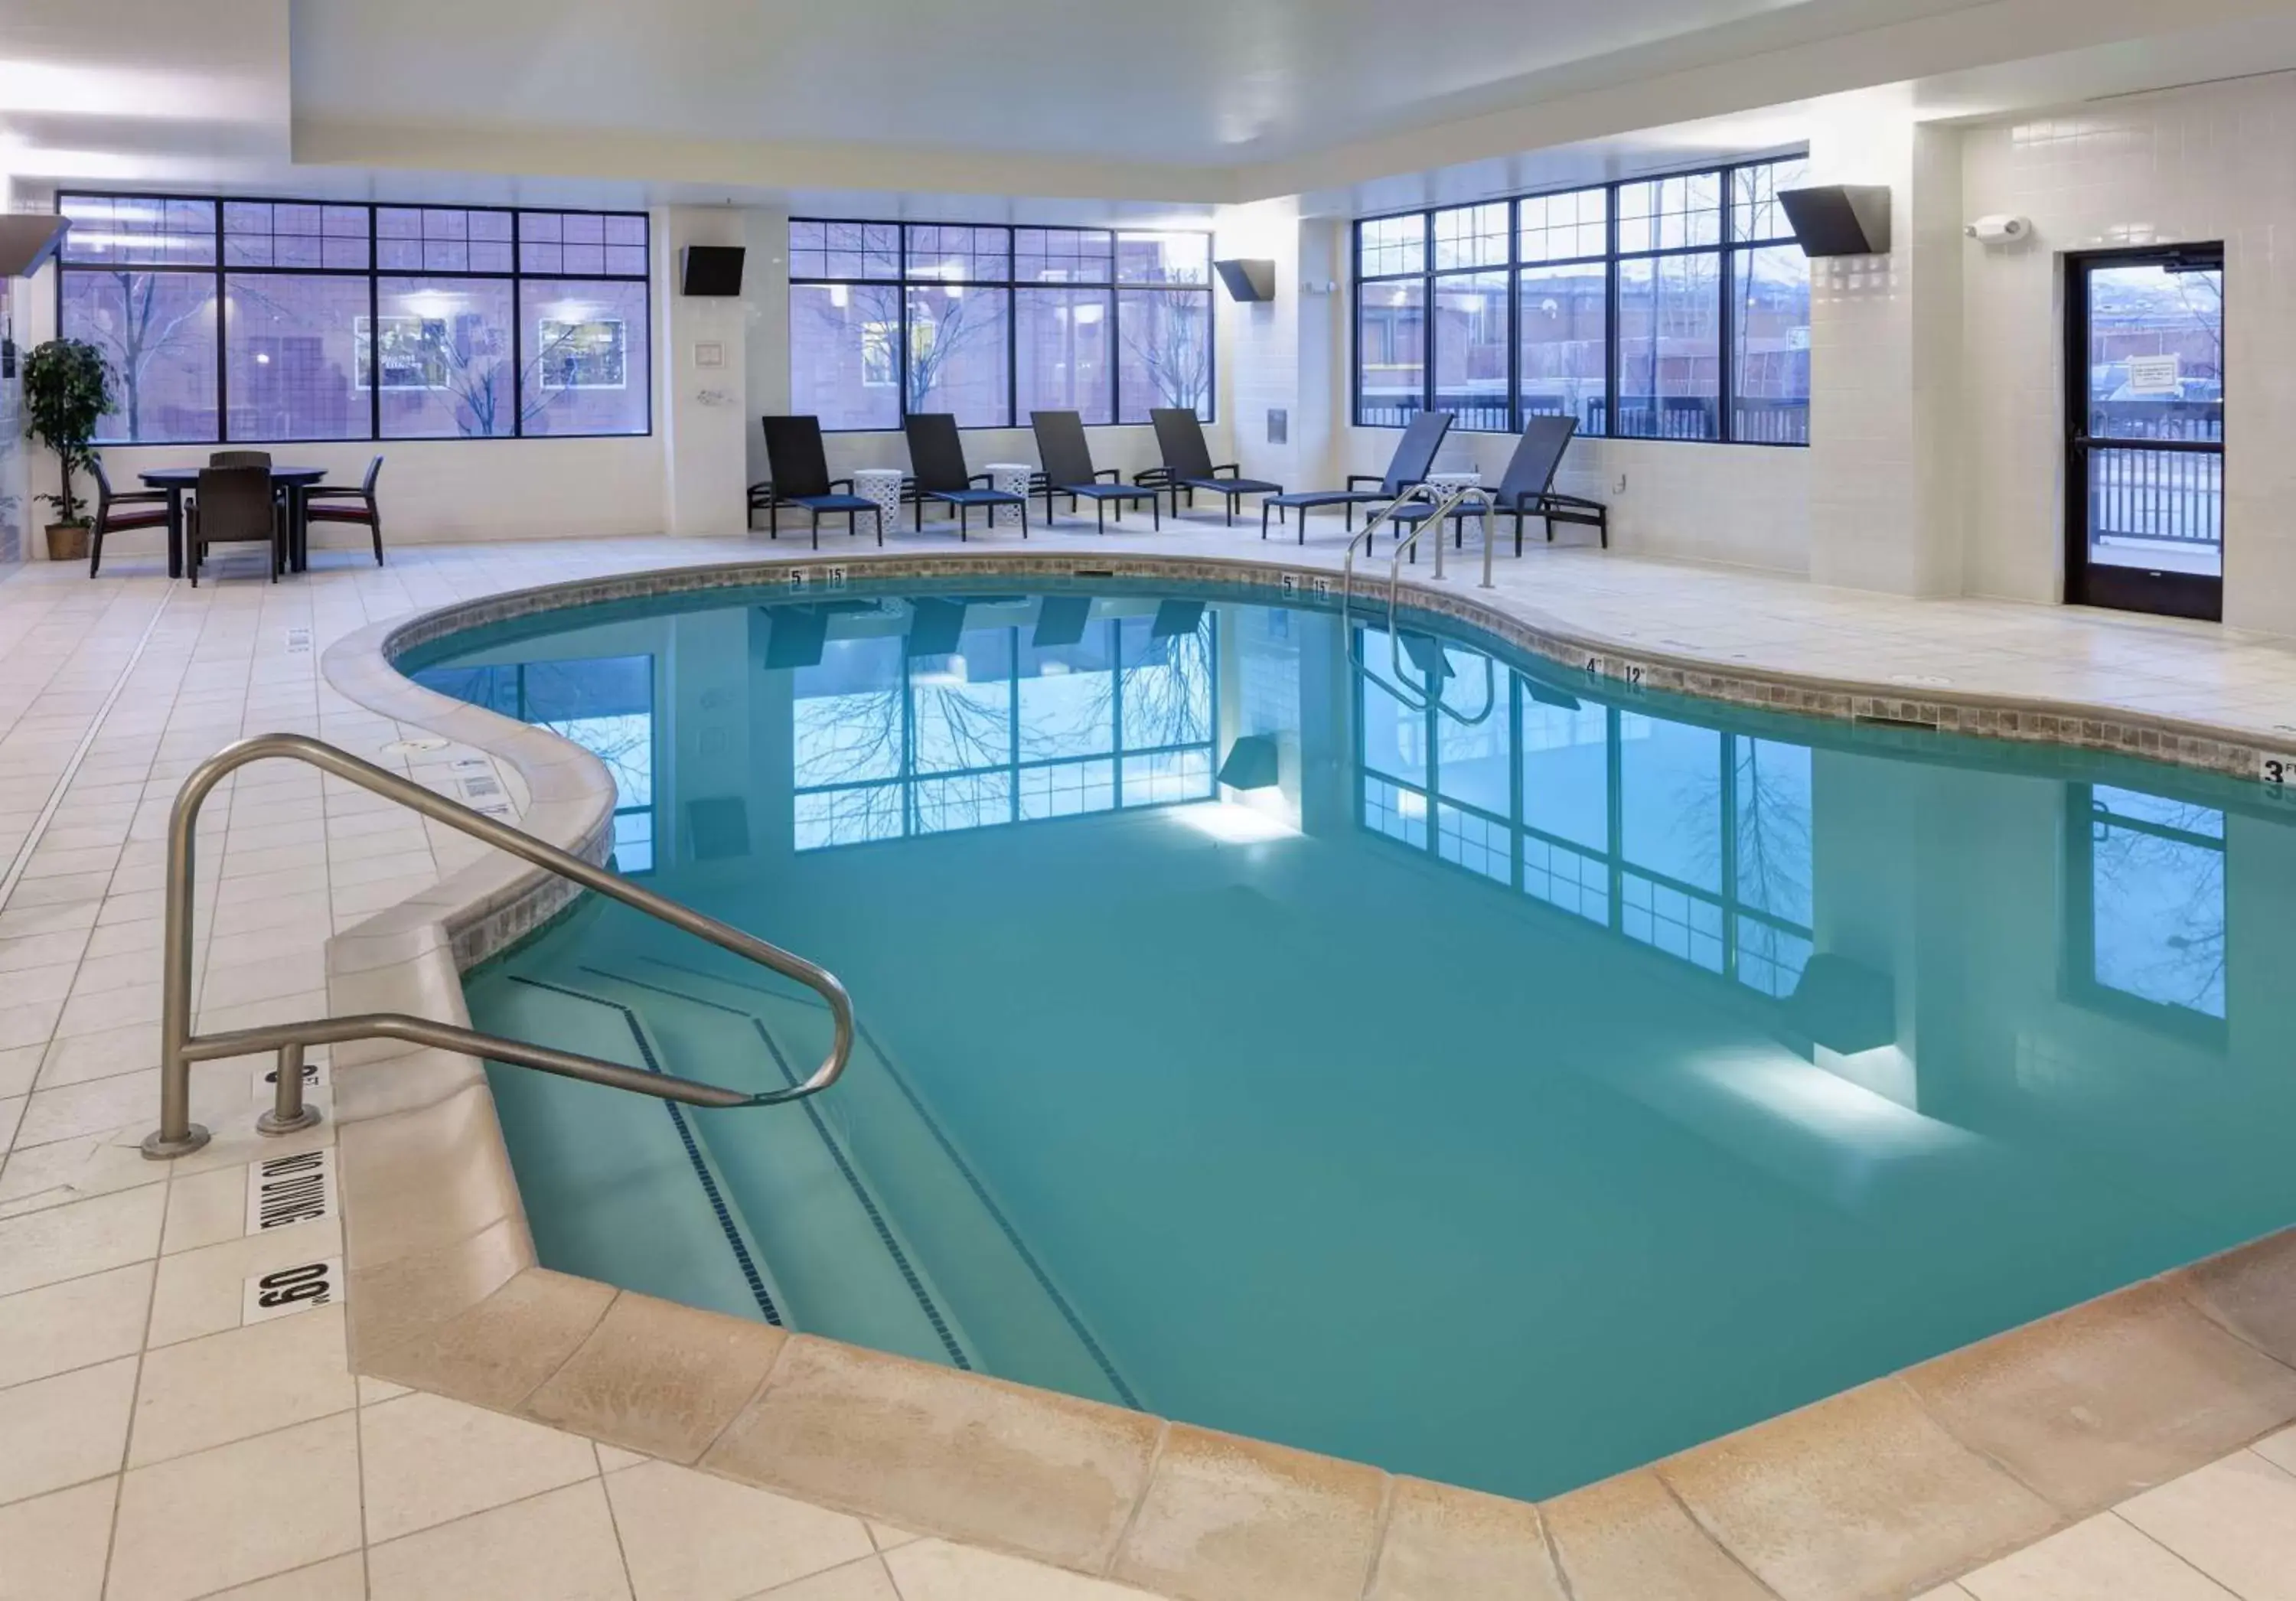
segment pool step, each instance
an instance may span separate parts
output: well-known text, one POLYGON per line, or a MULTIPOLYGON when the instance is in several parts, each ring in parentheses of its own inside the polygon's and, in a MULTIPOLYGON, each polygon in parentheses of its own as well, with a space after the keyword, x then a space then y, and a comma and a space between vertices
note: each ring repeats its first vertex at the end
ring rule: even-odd
MULTIPOLYGON (((899 1227, 914 1263, 983 1368, 1124 1406, 1144 1405, 1095 1334, 1088 1327, 874 1033, 863 1013, 849 1071, 835 1087, 807 1102, 828 1121, 857 1174, 899 1227)), ((652 956, 641 947, 616 952, 614 969, 648 992, 743 1014, 779 1052, 792 1081, 810 1071, 831 1039, 828 1013, 810 993, 793 993, 767 975, 714 973, 685 958, 652 956)))
MULTIPOLYGON (((514 1150, 550 1154, 551 1161, 522 1162, 518 1178, 531 1230, 543 1260, 554 1268, 651 1294, 774 1323, 783 1322, 786 1298, 693 1125, 691 1112, 668 1102, 644 1104, 612 1088, 518 1069, 495 1069, 488 1073, 498 1117, 514 1150)), ((622 1009, 530 975, 497 972, 483 974, 471 985, 472 1005, 498 1033, 644 1068, 648 1066, 645 1035, 622 1009)))
MULTIPOLYGON (((968 1341, 903 1229, 852 1159, 832 1092, 777 1108, 691 1112, 687 1114, 772 1268, 788 1325, 924 1359, 965 1367, 980 1366, 968 1341)), ((817 1056, 800 1061, 754 1010, 586 964, 558 981, 632 1010, 658 1043, 664 1070, 755 1093, 800 1083, 817 1056)))

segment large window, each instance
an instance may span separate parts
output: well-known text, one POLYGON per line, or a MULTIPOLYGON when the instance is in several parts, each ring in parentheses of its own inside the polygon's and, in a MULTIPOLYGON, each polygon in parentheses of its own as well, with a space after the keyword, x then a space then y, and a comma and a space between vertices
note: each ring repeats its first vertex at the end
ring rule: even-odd
POLYGON ((1155 407, 1191 407, 1209 421, 1212 414, 1213 373, 1210 235, 1204 234, 794 219, 790 234, 791 405, 833 431, 895 430, 911 412, 949 412, 965 427, 1026 426, 1034 409, 1076 410, 1087 424, 1145 423, 1155 407))
POLYGON ((195 443, 639 434, 651 431, 649 228, 644 215, 64 193, 58 209, 72 221, 59 277, 61 332, 95 343, 112 365, 119 406, 98 431, 102 443, 195 443))
POLYGON ((1356 225, 1355 420, 1361 426, 1402 426, 1424 408, 1450 411, 1462 429, 1513 432, 1529 415, 1570 415, 1585 434, 1799 446, 1808 442, 1809 271, 1775 196, 1800 180, 1806 163, 1796 157, 1366 220, 1356 225))

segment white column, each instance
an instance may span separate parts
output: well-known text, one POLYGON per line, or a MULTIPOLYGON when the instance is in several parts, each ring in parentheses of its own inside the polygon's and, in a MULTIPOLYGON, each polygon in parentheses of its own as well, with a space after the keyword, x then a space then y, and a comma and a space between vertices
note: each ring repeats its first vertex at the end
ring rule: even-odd
POLYGON ((1215 250, 1217 257, 1273 259, 1275 296, 1273 301, 1239 305, 1218 289, 1223 414, 1232 428, 1234 455, 1242 474, 1301 489, 1336 481, 1340 453, 1333 387, 1340 368, 1339 323, 1344 291, 1325 291, 1321 285, 1339 279, 1338 254, 1347 225, 1331 218, 1301 218, 1298 200, 1287 198, 1227 209, 1216 223, 1215 250), (1272 411, 1283 412, 1284 439, 1268 439, 1272 411))
POLYGON ((664 522, 668 532, 678 536, 739 533, 744 527, 747 482, 746 431, 756 424, 748 421, 746 304, 757 291, 746 268, 742 298, 688 297, 679 292, 681 251, 686 245, 741 245, 745 242, 743 213, 731 208, 672 207, 661 213, 656 233, 664 243, 658 280, 664 309, 658 320, 663 334, 657 423, 665 453, 664 522))
POLYGON ((1821 102, 1812 138, 1810 182, 1888 185, 1891 193, 1891 251, 1882 257, 1822 259, 1812 263, 1812 369, 1810 490, 1810 576, 1817 582, 1906 595, 1955 595, 1962 592, 1964 505, 1960 466, 1960 134, 1954 127, 1915 123, 1902 94, 1882 89, 1821 102))

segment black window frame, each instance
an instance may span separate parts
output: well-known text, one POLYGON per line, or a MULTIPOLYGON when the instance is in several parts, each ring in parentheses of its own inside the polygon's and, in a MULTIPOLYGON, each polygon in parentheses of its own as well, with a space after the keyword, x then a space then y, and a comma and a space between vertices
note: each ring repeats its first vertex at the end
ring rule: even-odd
POLYGON ((214 260, 186 266, 73 262, 59 252, 56 275, 56 329, 63 336, 67 275, 73 273, 136 271, 209 275, 215 289, 216 427, 210 438, 100 439, 93 442, 105 447, 173 447, 234 444, 288 445, 500 443, 517 439, 648 439, 655 434, 653 237, 651 213, 611 209, 448 204, 415 201, 354 201, 283 195, 107 190, 60 187, 54 197, 55 214, 62 217, 69 201, 196 201, 214 208, 214 260), (385 435, 382 431, 380 350, 369 352, 368 431, 365 434, 235 440, 231 432, 228 330, 224 295, 227 281, 234 276, 324 277, 366 280, 368 339, 373 341, 381 327, 380 283, 387 279, 481 280, 506 283, 510 289, 512 431, 500 434, 385 435), (601 432, 528 431, 525 427, 524 285, 528 283, 644 283, 646 359, 642 365, 645 406, 644 428, 601 432), (366 212, 366 262, 363 267, 250 266, 228 263, 227 208, 235 205, 307 206, 366 212), (506 215, 510 218, 509 267, 503 271, 386 269, 380 265, 379 214, 384 210, 438 210, 506 215), (645 269, 640 273, 546 273, 524 270, 521 218, 542 215, 632 218, 641 224, 645 269))
POLYGON ((1476 427, 1463 417, 1453 424, 1456 431, 1515 433, 1524 426, 1521 342, 1522 284, 1525 269, 1599 263, 1603 274, 1605 310, 1602 431, 1590 430, 1580 417, 1581 437, 1651 442, 1807 448, 1808 406, 1802 407, 1801 438, 1748 438, 1738 412, 1737 339, 1739 259, 1755 250, 1796 243, 1791 233, 1739 235, 1739 174, 1808 160, 1807 151, 1784 151, 1727 162, 1710 162, 1601 183, 1560 185, 1507 197, 1374 214, 1354 219, 1349 262, 1352 278, 1349 346, 1351 424, 1359 428, 1401 428, 1409 422, 1365 419, 1362 340, 1365 288, 1374 284, 1416 283, 1420 291, 1423 335, 1419 411, 1434 409, 1438 382, 1436 298, 1442 280, 1501 272, 1506 275, 1507 383, 1505 427, 1476 427), (1621 264, 1695 256, 1718 258, 1718 431, 1712 439, 1616 432, 1620 368, 1621 264), (1620 203, 1623 192, 1638 185, 1711 176, 1718 184, 1715 242, 1624 250, 1620 244, 1620 203), (1522 208, 1526 201, 1598 190, 1606 197, 1602 253, 1529 261, 1522 253, 1522 208), (1505 204, 1508 221, 1506 261, 1490 266, 1438 267, 1435 218, 1469 206, 1505 204), (1420 266, 1412 271, 1366 275, 1363 269, 1366 227, 1414 217, 1421 224, 1420 266))
MULTIPOLYGON (((1005 295, 1005 423, 959 423, 966 430, 1026 429, 1030 425, 1019 410, 1019 295, 1026 290, 1101 291, 1105 294, 1110 340, 1108 361, 1108 423, 1086 423, 1088 428, 1148 426, 1148 421, 1125 422, 1121 309, 1125 291, 1145 290, 1196 293, 1202 299, 1206 344, 1204 393, 1201 414, 1207 424, 1218 419, 1218 345, 1213 259, 1214 235, 1210 230, 1158 228, 1090 228, 1054 223, 988 224, 916 219, 791 215, 787 289, 889 287, 898 294, 900 315, 896 352, 896 416, 890 427, 823 427, 824 434, 899 433, 909 417, 910 293, 914 289, 949 283, 1005 295), (893 273, 889 276, 838 276, 798 273, 794 230, 803 225, 894 229, 893 273), (909 269, 909 230, 928 228, 1001 232, 1004 236, 1005 275, 1002 279, 912 277, 909 269), (1109 277, 1103 283, 1021 279, 1017 271, 1019 234, 1041 232, 1098 234, 1108 242, 1109 277), (1201 237, 1204 249, 1204 277, 1197 283, 1127 283, 1122 276, 1120 249, 1125 235, 1201 237)), ((791 339, 791 361, 796 361, 796 341, 791 339)))

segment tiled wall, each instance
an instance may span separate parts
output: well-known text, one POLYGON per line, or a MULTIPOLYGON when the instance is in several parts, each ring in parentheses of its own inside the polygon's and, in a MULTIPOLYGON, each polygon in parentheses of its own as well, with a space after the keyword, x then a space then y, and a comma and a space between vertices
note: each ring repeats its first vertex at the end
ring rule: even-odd
POLYGON ((2296 75, 2283 74, 2146 95, 1969 128, 1963 133, 1962 200, 1966 214, 2024 214, 2035 226, 2030 245, 1965 248, 1961 458, 1969 490, 1965 584, 1970 592, 2047 603, 2060 594, 2062 558, 2062 252, 2128 245, 2221 240, 2226 254, 2226 621, 2280 633, 2296 633, 2296 525, 2287 513, 2296 480, 2296 384, 2288 376, 2296 333, 2296 190, 2288 153, 2296 146, 2296 75))

